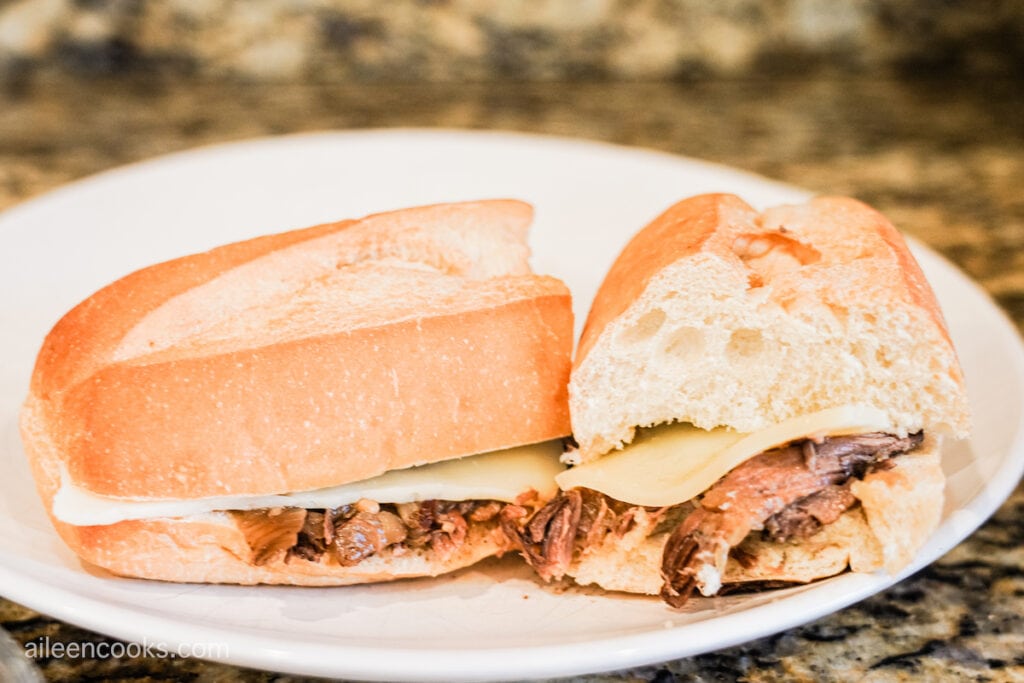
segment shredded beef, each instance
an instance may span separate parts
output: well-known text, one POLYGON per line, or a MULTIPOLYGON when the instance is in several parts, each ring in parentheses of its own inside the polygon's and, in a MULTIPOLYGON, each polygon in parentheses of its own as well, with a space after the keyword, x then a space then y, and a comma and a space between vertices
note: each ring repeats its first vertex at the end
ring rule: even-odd
POLYGON ((396 511, 408 530, 407 545, 412 548, 422 548, 430 542, 430 533, 434 526, 436 519, 436 509, 439 501, 431 500, 420 503, 402 503, 396 505, 396 511))
POLYGON ((820 442, 802 441, 755 456, 731 471, 705 493, 696 509, 671 533, 664 550, 661 570, 664 581, 661 595, 673 608, 682 606, 696 588, 702 571, 722 575, 730 550, 741 542, 752 530, 765 528, 767 520, 784 513, 772 526, 783 536, 792 533, 796 539, 816 525, 839 517, 849 499, 840 493, 831 491, 817 500, 816 494, 842 485, 852 477, 862 477, 875 464, 919 446, 924 436, 920 433, 904 438, 883 434, 871 434, 828 438, 820 442), (784 512, 795 503, 802 507, 790 512, 784 512))
MULTIPOLYGON (((888 458, 916 448, 923 439, 922 433, 903 438, 882 434, 867 434, 796 442, 755 456, 728 473, 707 491, 702 498, 666 508, 645 510, 656 517, 655 534, 670 534, 663 551, 661 571, 665 581, 661 595, 671 606, 682 606, 697 586, 697 574, 706 567, 720 574, 731 550, 738 562, 752 564, 755 560, 735 548, 751 531, 762 529, 768 539, 783 542, 809 537, 834 521, 857 502, 846 484, 851 478, 862 478, 867 472, 892 466, 888 458)), ((543 580, 560 579, 584 549, 601 543, 608 534, 621 536, 629 531, 642 508, 624 503, 589 489, 579 488, 561 492, 531 517, 527 508, 506 505, 500 516, 503 532, 543 580)))
POLYGON ((457 506, 438 512, 435 523, 439 526, 430 533, 431 544, 436 554, 443 558, 451 556, 463 543, 468 533, 468 524, 465 518, 464 508, 457 506))
POLYGON ((498 501, 448 501, 430 500, 425 502, 380 505, 368 502, 329 509, 282 508, 231 513, 251 549, 253 564, 263 564, 283 552, 287 561, 296 560, 319 562, 327 553, 343 566, 352 566, 389 547, 398 546, 415 549, 429 548, 440 559, 448 558, 466 542, 470 523, 496 525, 505 508, 514 507, 498 501))
POLYGON ((817 533, 826 525, 835 521, 848 509, 858 501, 847 486, 833 486, 827 487, 788 506, 765 521, 763 534, 767 539, 777 542, 785 542, 807 538, 817 533))
MULTIPOLYGON (((582 548, 599 543, 609 532, 621 536, 631 528, 635 508, 591 489, 577 488, 561 492, 524 524, 509 524, 505 529, 505 534, 520 551, 523 557, 544 580, 560 579, 564 576, 574 557, 582 548)), ((515 515, 529 513, 506 509, 504 514, 519 522, 515 515)))
POLYGON ((529 509, 516 505, 505 506, 500 518, 501 528, 511 544, 518 549, 526 561, 546 580, 561 578, 571 561, 582 510, 582 497, 578 489, 568 492, 562 492, 531 516, 529 509))
POLYGON ((559 502, 550 508, 551 512, 546 518, 539 516, 544 522, 543 527, 537 524, 537 517, 527 527, 532 536, 532 541, 541 543, 541 554, 545 562, 537 566, 538 573, 546 579, 553 575, 561 576, 571 561, 582 510, 582 496, 579 491, 574 490, 559 498, 559 502))
POLYGON ((399 516, 384 509, 375 513, 366 511, 359 512, 335 526, 333 542, 334 555, 342 566, 354 566, 366 558, 377 553, 386 547, 403 541, 407 535, 407 531, 399 516))
POLYGON ((579 523, 574 536, 580 538, 584 547, 597 543, 610 529, 610 524, 614 524, 615 518, 615 513, 609 504, 609 499, 605 496, 587 489, 585 495, 581 491, 581 506, 579 523))
POLYGON ((288 551, 301 559, 316 562, 325 553, 331 540, 325 539, 325 531, 328 518, 324 511, 308 510, 304 524, 298 535, 296 544, 288 551))
POLYGON ((491 520, 498 516, 503 506, 502 502, 496 501, 490 501, 480 505, 472 510, 466 515, 469 521, 478 522, 486 522, 491 520))
POLYGON ((237 526, 244 536, 251 550, 251 562, 255 565, 263 565, 279 552, 287 550, 296 544, 299 535, 305 524, 307 516, 305 510, 298 508, 273 508, 245 511, 233 511, 231 514, 237 526))

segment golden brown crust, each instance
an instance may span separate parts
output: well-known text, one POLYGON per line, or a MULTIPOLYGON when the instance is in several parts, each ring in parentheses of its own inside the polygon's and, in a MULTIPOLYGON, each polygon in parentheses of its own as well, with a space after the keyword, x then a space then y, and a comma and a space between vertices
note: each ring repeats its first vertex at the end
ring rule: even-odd
POLYGON ((705 194, 686 199, 669 208, 633 237, 616 259, 597 292, 581 335, 574 365, 579 366, 585 359, 594 343, 608 324, 627 309, 646 287, 652 278, 663 269, 681 259, 707 248, 708 241, 724 225, 739 221, 753 221, 757 212, 739 198, 730 194, 705 194))
POLYGON ((862 230, 873 231, 886 245, 887 250, 879 249, 875 253, 865 252, 860 257, 882 256, 894 259, 902 276, 903 291, 908 301, 926 311, 937 329, 941 332, 952 348, 952 342, 938 302, 921 268, 903 237, 892 223, 882 214, 864 203, 849 197, 823 196, 812 199, 809 204, 818 215, 830 216, 835 225, 843 225, 852 232, 862 230))
POLYGON ((260 237, 215 248, 209 251, 179 258, 136 271, 101 289, 67 313, 48 334, 39 353, 31 381, 31 393, 46 398, 53 392, 78 383, 106 363, 107 356, 145 311, 155 308, 174 296, 205 283, 226 271, 276 250, 342 230, 352 225, 354 221, 346 220, 260 237))
POLYGON ((817 197, 810 201, 811 206, 818 208, 818 214, 831 216, 836 223, 850 225, 853 220, 862 221, 865 229, 874 230, 887 246, 890 255, 896 262, 903 277, 903 288, 909 300, 927 311, 936 327, 945 337, 951 347, 952 343, 942 311, 919 263, 914 257, 899 231, 884 215, 863 203, 848 197, 817 197))
MULTIPOLYGON (((259 238, 153 266, 109 285, 72 310, 48 335, 38 360, 22 422, 24 442, 38 469, 54 474, 62 463, 78 485, 100 495, 142 498, 183 498, 287 492, 358 481, 391 469, 561 437, 569 433, 566 387, 572 339, 571 301, 565 285, 552 278, 527 274, 525 237, 531 209, 518 201, 493 201, 413 209, 259 238), (358 326, 331 325, 330 298, 312 313, 314 321, 325 319, 325 333, 277 336, 278 320, 236 333, 227 342, 200 329, 157 342, 158 353, 124 353, 123 339, 152 315, 204 287, 209 297, 179 311, 185 316, 264 277, 301 277, 311 254, 326 264, 322 280, 351 265, 376 264, 368 297, 382 277, 405 283, 410 261, 426 283, 438 283, 438 300, 415 313, 390 308, 375 325, 372 301, 358 326), (246 271, 241 285, 230 278, 246 271)), ((216 310, 196 313, 197 324, 222 323, 216 310)))
POLYGON ((107 366, 67 392, 57 431, 73 437, 64 441, 66 464, 73 481, 99 495, 181 498, 297 491, 362 480, 393 469, 565 436, 567 432, 564 383, 567 372, 567 338, 550 338, 572 328, 567 299, 554 283, 534 297, 453 316, 435 316, 247 351, 138 366, 122 364, 107 366), (447 353, 441 351, 452 339, 465 346, 447 353), (142 405, 146 411, 125 409, 142 405))
MULTIPOLYGON (((654 276, 668 266, 700 252, 717 256, 745 271, 745 277, 757 278, 756 270, 736 256, 733 239, 740 234, 755 234, 765 228, 764 217, 737 196, 722 193, 699 195, 682 200, 665 211, 634 236, 616 259, 597 293, 584 327, 574 365, 579 366, 607 325, 630 306, 654 276)), ((830 229, 851 234, 873 234, 877 239, 860 241, 858 259, 881 257, 895 261, 903 278, 899 296, 913 305, 924 309, 948 341, 948 331, 937 300, 920 267, 900 233, 885 216, 860 201, 851 198, 823 196, 812 199, 806 206, 807 211, 828 221, 830 229)), ((832 243, 824 245, 823 252, 832 250, 836 261, 851 260, 851 254, 844 259, 840 254, 842 237, 837 237, 832 243)))

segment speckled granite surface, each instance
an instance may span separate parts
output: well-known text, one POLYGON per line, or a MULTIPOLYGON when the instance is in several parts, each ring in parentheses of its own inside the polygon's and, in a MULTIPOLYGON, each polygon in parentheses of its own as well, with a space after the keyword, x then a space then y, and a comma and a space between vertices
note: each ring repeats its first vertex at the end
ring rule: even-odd
POLYGON ((801 70, 813 61, 844 72, 941 68, 973 73, 1022 72, 1024 59, 1024 5, 1018 0, 986 0, 982 2, 916 2, 912 0, 732 0, 723 3, 700 0, 399 0, 391 3, 362 0, 259 0, 245 3, 216 0, 0 0, 0 75, 44 68, 76 73, 117 73, 140 70, 272 80, 303 78, 324 81, 456 81, 512 78, 525 80, 605 77, 626 78, 673 78, 705 74, 734 75, 756 71, 801 70))
MULTIPOLYGON (((0 209, 78 177, 124 163, 211 142, 304 130, 382 126, 429 126, 512 129, 592 138, 652 147, 733 165, 820 191, 858 195, 890 215, 898 225, 937 248, 985 286, 1024 329, 1024 83, 1018 80, 908 81, 866 79, 708 82, 689 84, 598 84, 435 86, 182 85, 174 81, 34 81, 0 92, 0 209)), ((1024 680, 1024 489, 1019 488, 992 521, 934 565, 884 593, 809 625, 738 647, 686 660, 601 676, 591 680, 642 681, 781 681, 1024 680)), ((189 660, 53 660, 40 661, 49 680, 107 680, 292 681, 296 678, 189 660)), ((68 641, 98 638, 0 599, 0 621, 22 644, 44 636, 68 641)))

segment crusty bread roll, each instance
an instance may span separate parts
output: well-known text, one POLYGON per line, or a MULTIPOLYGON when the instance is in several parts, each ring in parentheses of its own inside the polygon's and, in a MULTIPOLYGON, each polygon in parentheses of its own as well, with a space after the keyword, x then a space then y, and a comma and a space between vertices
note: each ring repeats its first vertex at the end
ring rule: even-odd
POLYGON ((674 205, 634 237, 612 266, 596 297, 581 337, 570 382, 570 408, 579 461, 589 461, 631 440, 636 427, 680 420, 707 429, 724 426, 748 433, 795 416, 841 405, 864 402, 886 411, 901 435, 926 428, 962 437, 968 432, 969 416, 960 368, 935 297, 900 234, 884 216, 852 198, 823 197, 799 206, 778 206, 760 214, 734 195, 713 194, 694 197, 674 205))
MULTIPOLYGON (((807 581, 845 571, 900 570, 938 525, 944 500, 939 448, 941 434, 963 437, 969 430, 969 414, 961 371, 936 299, 900 234, 881 214, 850 198, 819 198, 799 206, 778 206, 760 214, 736 196, 712 193, 678 202, 638 233, 615 261, 595 298, 579 344, 569 386, 573 434, 580 448, 566 452, 565 461, 585 468, 629 445, 640 428, 679 422, 710 430, 723 427, 745 435, 804 416, 861 406, 884 416, 885 434, 860 434, 861 442, 901 443, 892 450, 845 461, 828 483, 830 498, 816 499, 824 522, 803 510, 790 532, 769 533, 769 517, 749 513, 750 527, 737 523, 747 502, 774 515, 811 503, 809 489, 785 503, 774 492, 786 488, 761 479, 783 456, 812 473, 822 434, 807 434, 723 471, 705 492, 672 508, 616 507, 611 528, 602 538, 587 515, 609 524, 593 499, 563 493, 539 513, 520 541, 524 555, 544 578, 566 576, 611 590, 657 594, 678 607, 693 589, 713 595, 723 583, 807 581)), ((677 462, 687 463, 688 453, 680 451, 677 462)))
MULTIPOLYGON (((520 201, 498 200, 420 207, 257 238, 145 268, 102 288, 63 317, 47 336, 39 355, 21 420, 22 435, 41 496, 48 509, 63 477, 92 494, 133 501, 255 495, 303 491, 364 480, 391 470, 563 437, 569 434, 566 387, 572 342, 572 314, 568 290, 558 279, 530 273, 526 233, 533 211, 520 201)), ((82 528, 53 519, 64 540, 86 560, 121 574, 173 580, 335 584, 444 572, 476 561, 497 551, 492 524, 475 527, 460 551, 441 560, 418 552, 382 552, 351 568, 275 559, 255 568, 238 546, 241 537, 228 516, 215 514, 195 518, 130 521, 82 528)))

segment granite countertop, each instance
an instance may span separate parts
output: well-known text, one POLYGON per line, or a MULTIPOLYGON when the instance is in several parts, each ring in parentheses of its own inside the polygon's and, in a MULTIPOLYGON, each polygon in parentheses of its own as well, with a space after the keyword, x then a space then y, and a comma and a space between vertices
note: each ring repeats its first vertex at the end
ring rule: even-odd
MULTIPOLYGON (((1024 82, 1015 79, 903 80, 860 77, 642 83, 584 83, 444 85, 305 85, 192 82, 135 76, 127 80, 34 79, 0 86, 0 210, 80 177, 118 165, 208 143, 309 130, 403 126, 507 129, 596 139, 659 149, 724 163, 826 193, 852 194, 878 207, 907 232, 930 244, 981 283, 1021 327, 1024 321, 1024 82)), ((1023 680, 1024 672, 1024 490, 1020 486, 990 522, 936 563, 883 593, 814 623, 737 647, 684 660, 592 677, 608 681, 973 680, 1023 680)), ((125 659, 81 660, 39 660, 49 680, 113 680, 292 681, 301 679, 194 660, 125 659)), ((23 644, 48 635, 53 640, 78 641, 102 638, 0 599, 0 622, 23 644)))

